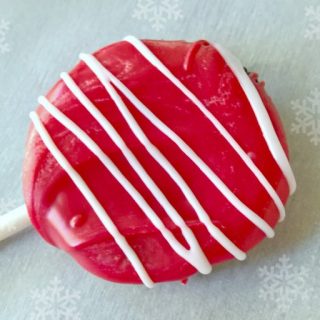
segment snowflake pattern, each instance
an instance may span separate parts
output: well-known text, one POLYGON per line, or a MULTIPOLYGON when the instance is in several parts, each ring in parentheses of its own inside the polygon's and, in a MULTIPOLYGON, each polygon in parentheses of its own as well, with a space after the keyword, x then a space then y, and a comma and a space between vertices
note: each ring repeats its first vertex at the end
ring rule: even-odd
POLYGON ((320 40, 320 5, 318 6, 314 6, 306 7, 305 10, 305 15, 308 19, 308 24, 307 28, 305 32, 305 38, 310 39, 315 39, 320 40))
POLYGON ((274 266, 264 266, 258 269, 258 274, 261 279, 261 287, 259 291, 259 297, 265 301, 269 300, 276 304, 276 310, 282 314, 286 314, 290 310, 294 303, 300 300, 305 301, 309 299, 311 295, 311 290, 308 282, 309 272, 310 270, 303 266, 299 267, 295 267, 290 261, 290 258, 285 255, 283 255, 274 266))
MULTIPOLYGON (((5 214, 14 209, 18 206, 17 201, 10 199, 8 199, 0 198, 0 216, 5 214)), ((10 225, 10 227, 5 227, 0 224, 0 232, 6 231, 11 232, 16 230, 16 226, 14 225, 10 225)))
POLYGON ((12 210, 17 207, 17 201, 10 199, 0 198, 0 215, 6 214, 8 212, 12 210))
POLYGON ((0 54, 4 54, 10 51, 10 47, 8 43, 6 38, 7 36, 7 34, 10 28, 10 24, 8 21, 4 20, 0 20, 0 54))
POLYGON ((80 315, 77 309, 77 301, 80 300, 80 292, 78 291, 67 289, 62 285, 62 281, 56 277, 50 281, 48 287, 42 290, 36 289, 31 292, 31 298, 34 304, 34 310, 31 314, 31 319, 34 320, 80 320, 80 315))
POLYGON ((182 12, 180 8, 180 0, 163 0, 159 1, 153 0, 138 0, 137 5, 133 12, 132 17, 139 20, 143 20, 147 21, 151 23, 151 27, 157 31, 159 31, 163 29, 168 21, 172 20, 176 21, 183 18, 182 12))
POLYGON ((317 89, 312 90, 309 96, 306 99, 291 101, 292 109, 296 112, 295 117, 295 121, 292 125, 291 130, 296 133, 301 133, 305 134, 310 137, 310 141, 317 146, 320 142, 320 90, 316 88, 317 89))

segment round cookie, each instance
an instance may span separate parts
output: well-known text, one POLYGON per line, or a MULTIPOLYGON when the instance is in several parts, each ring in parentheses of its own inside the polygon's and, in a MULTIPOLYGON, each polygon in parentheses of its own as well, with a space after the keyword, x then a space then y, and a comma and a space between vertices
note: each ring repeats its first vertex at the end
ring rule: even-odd
POLYGON ((87 270, 107 280, 125 283, 143 283, 150 287, 157 282, 183 280, 198 271, 205 274, 211 272, 211 265, 233 258, 243 260, 247 252, 264 238, 273 236, 273 228, 284 215, 284 203, 295 188, 295 181, 287 158, 288 150, 281 122, 274 106, 255 74, 248 75, 236 59, 222 47, 202 40, 197 42, 140 40, 128 36, 125 40, 102 48, 93 55, 80 54, 81 62, 68 74, 64 73, 47 95, 39 99, 40 105, 31 116, 33 122, 28 133, 23 180, 25 200, 33 225, 46 241, 68 252, 87 270))

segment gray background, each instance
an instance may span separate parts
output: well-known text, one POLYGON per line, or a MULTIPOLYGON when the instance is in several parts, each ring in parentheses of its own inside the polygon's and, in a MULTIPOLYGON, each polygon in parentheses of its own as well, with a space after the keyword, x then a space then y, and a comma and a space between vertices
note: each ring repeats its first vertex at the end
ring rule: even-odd
MULTIPOLYGON (((9 30, 0 30, 0 214, 22 202, 21 183, 21 168, 26 131, 29 123, 28 114, 36 105, 37 96, 46 92, 57 79, 60 72, 69 70, 75 63, 79 52, 90 52, 106 44, 120 39, 129 33, 144 38, 186 39, 193 40, 204 38, 222 43, 236 53, 249 70, 256 70, 267 83, 267 89, 278 107, 288 135, 292 162, 298 184, 298 190, 287 206, 287 220, 276 228, 276 239, 265 241, 251 252, 245 262, 230 262, 215 268, 210 276, 194 276, 186 286, 175 283, 160 285, 151 290, 138 286, 125 286, 105 282, 85 272, 64 253, 48 245, 33 231, 27 231, 0 244, 0 319, 172 319, 319 319, 320 257, 320 220, 319 213, 320 143, 311 142, 312 134, 320 137, 320 94, 311 102, 311 91, 320 88, 320 8, 318 0, 262 0, 179 1, 174 9, 177 15, 169 16, 165 11, 159 12, 164 18, 159 28, 155 28, 152 21, 137 18, 138 1, 80 1, 0 0, 0 18, 10 23, 9 30), (300 115, 311 124, 294 132, 296 117, 300 115), (312 15, 306 15, 313 7, 318 13, 318 20, 314 20, 315 33, 311 35, 312 15), (295 111, 293 101, 302 108, 295 111), (311 113, 303 115, 310 107, 311 113), (41 316, 47 311, 47 318, 41 316)), ((148 1, 160 5, 166 2, 174 6, 177 1, 148 1)))

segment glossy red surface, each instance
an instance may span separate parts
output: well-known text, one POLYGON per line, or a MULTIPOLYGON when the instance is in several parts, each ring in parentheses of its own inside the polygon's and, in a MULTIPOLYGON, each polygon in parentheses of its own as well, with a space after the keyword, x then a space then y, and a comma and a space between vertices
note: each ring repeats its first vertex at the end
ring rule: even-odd
MULTIPOLYGON (((25 200, 33 225, 45 240, 71 254, 84 268, 105 279, 118 282, 133 283, 141 282, 131 265, 105 229, 77 188, 48 151, 31 124, 27 140, 23 180, 25 200)), ((166 78, 142 57, 129 43, 119 42, 101 49, 94 55, 118 78, 154 113, 189 144, 195 151, 242 201, 272 226, 276 225, 279 215, 273 201, 252 173, 221 135, 196 107, 166 78)), ((272 157, 263 137, 247 98, 236 79, 222 58, 213 47, 204 41, 193 44, 181 41, 143 41, 150 49, 206 106, 222 123, 265 175, 284 203, 288 197, 288 185, 282 173, 272 157)), ((92 189, 114 222, 136 252, 154 281, 159 282, 186 279, 197 271, 175 253, 133 200, 93 154, 71 133, 50 116, 41 106, 37 111, 56 144, 92 189)), ((194 232, 211 263, 215 264, 233 258, 210 235, 197 218, 196 214, 176 184, 154 160, 134 135, 99 81, 82 62, 69 73, 84 92, 103 113, 118 131, 148 172, 194 232)), ((209 214, 213 222, 242 250, 247 251, 264 239, 264 234, 231 205, 216 188, 185 155, 122 96, 128 107, 150 139, 172 163, 184 178, 209 214)), ((140 192, 166 225, 184 243, 180 232, 131 167, 117 147, 97 123, 70 92, 59 80, 47 95, 48 99, 89 134, 102 148, 140 192)), ((251 74, 251 79, 255 84, 266 106, 280 140, 287 152, 285 137, 278 115, 272 102, 265 92, 263 83, 258 83, 256 74, 251 74)))

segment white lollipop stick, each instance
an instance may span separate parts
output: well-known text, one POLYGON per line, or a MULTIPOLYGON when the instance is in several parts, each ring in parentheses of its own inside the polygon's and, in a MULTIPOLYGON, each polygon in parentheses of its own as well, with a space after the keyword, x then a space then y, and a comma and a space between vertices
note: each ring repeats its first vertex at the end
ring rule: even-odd
POLYGON ((0 241, 1 241, 17 233, 30 226, 31 224, 28 214, 27 209, 25 205, 23 205, 5 214, 0 216, 0 241))

